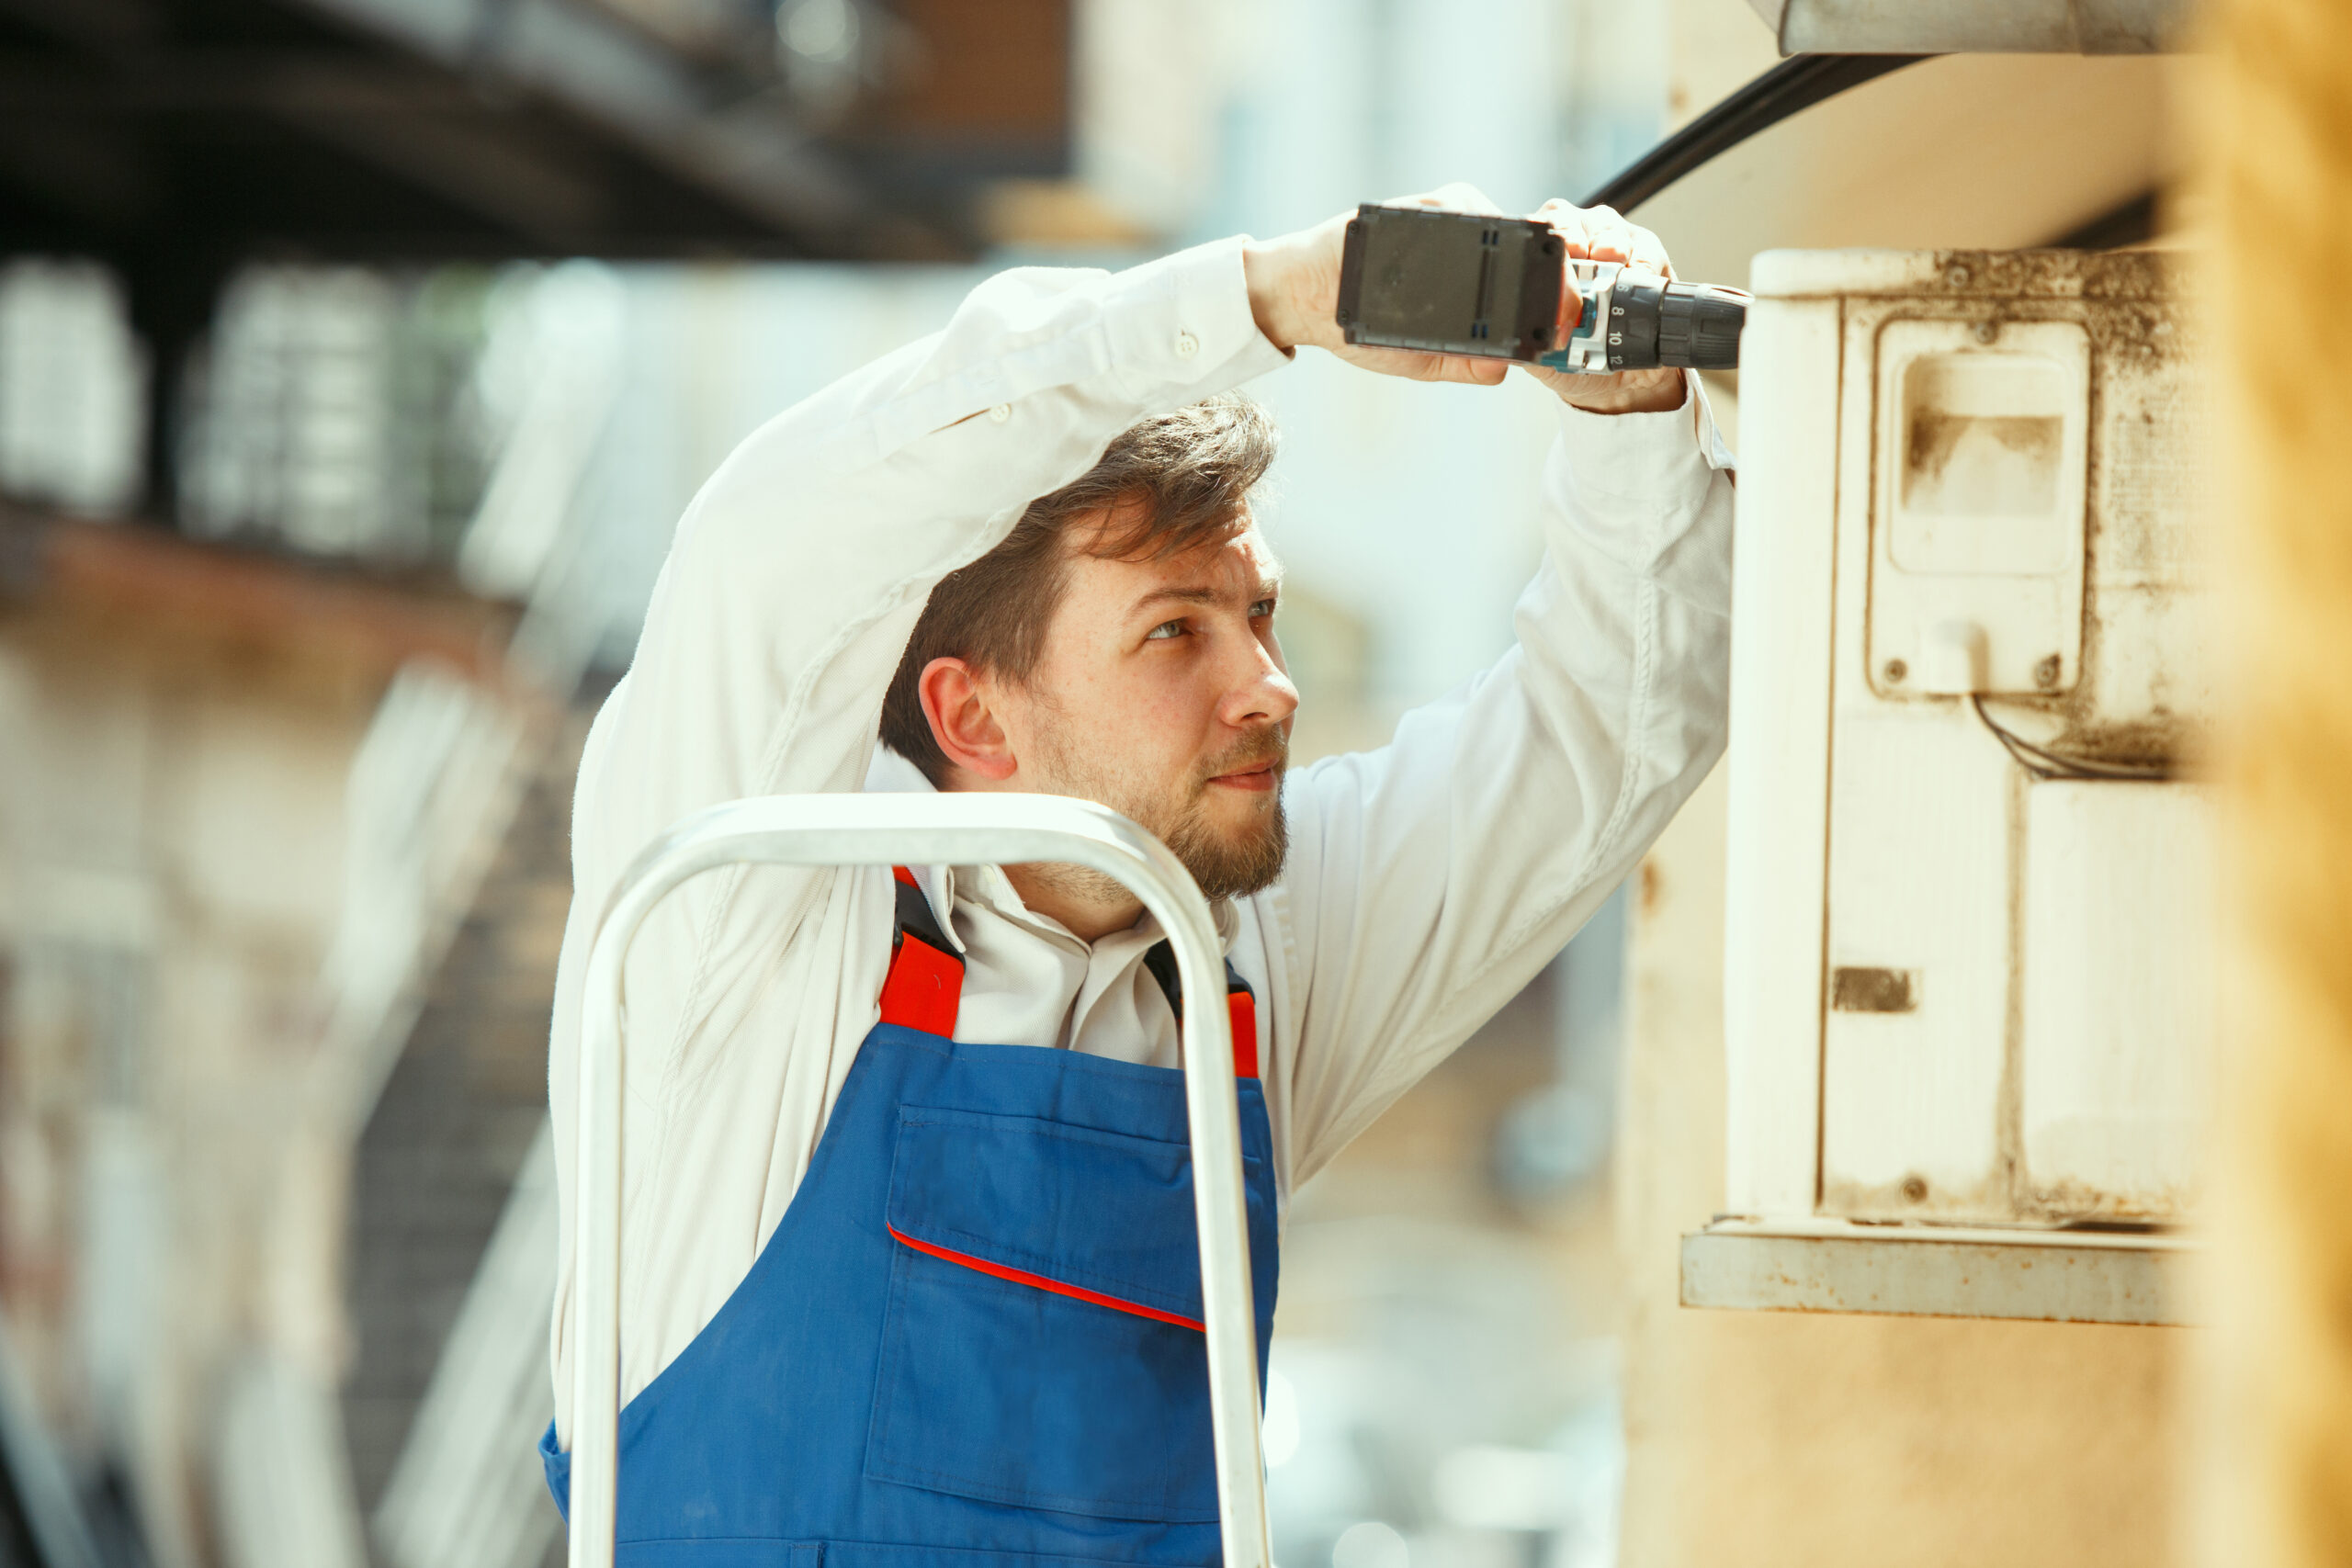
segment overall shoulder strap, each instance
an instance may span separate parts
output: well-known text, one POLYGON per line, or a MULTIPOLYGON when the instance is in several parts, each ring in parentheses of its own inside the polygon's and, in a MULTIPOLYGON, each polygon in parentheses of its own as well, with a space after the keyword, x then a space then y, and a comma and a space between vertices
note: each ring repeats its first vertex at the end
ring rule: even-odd
MULTIPOLYGON (((1252 1078, 1259 1077, 1258 1050, 1253 992, 1228 958, 1225 963, 1227 993, 1236 1077, 1252 1078)), ((1163 939, 1148 950, 1143 961, 1161 988, 1180 1023, 1184 1014, 1182 984, 1171 945, 1163 939)))
POLYGON ((958 1011, 965 968, 963 958, 944 932, 908 868, 895 866, 896 923, 890 965, 878 999, 881 1022, 951 1038, 958 1011))
MULTIPOLYGON (((896 866, 893 871, 897 906, 892 957, 879 999, 880 1021, 951 1038, 959 1009, 965 969, 963 958, 948 939, 908 868, 896 866)), ((1237 1077, 1259 1077, 1254 993, 1228 959, 1226 963, 1227 997, 1237 1077)), ((1148 950, 1144 961, 1181 1021, 1183 1011, 1182 986, 1171 946, 1164 941, 1148 950)))

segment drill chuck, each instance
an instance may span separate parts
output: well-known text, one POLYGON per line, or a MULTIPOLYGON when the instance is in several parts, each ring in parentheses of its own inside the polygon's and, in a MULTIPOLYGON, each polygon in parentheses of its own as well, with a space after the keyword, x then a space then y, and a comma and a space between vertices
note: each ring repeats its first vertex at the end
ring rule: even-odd
POLYGON ((1704 369, 1736 369, 1747 306, 1746 298, 1710 285, 1669 283, 1662 292, 1659 303, 1657 364, 1704 369))
POLYGON ((1667 367, 1736 369, 1748 298, 1744 292, 1713 285, 1683 283, 1608 263, 1571 262, 1571 281, 1581 301, 1581 315, 1566 348, 1539 356, 1537 362, 1552 368, 1593 373, 1667 367))

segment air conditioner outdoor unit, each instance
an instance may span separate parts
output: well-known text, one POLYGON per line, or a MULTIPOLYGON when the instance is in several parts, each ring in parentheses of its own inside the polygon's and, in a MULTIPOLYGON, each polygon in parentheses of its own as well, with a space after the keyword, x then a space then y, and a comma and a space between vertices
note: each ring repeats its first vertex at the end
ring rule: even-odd
POLYGON ((2201 608, 2202 419, 2181 262, 2161 254, 1778 252, 1758 257, 1743 350, 1726 916, 1727 1213, 1683 1244, 1686 1304, 2161 1323, 2183 1320, 2184 1227, 2195 1219, 2207 1066, 2218 1031, 2211 958, 2212 800, 2184 771, 2213 706, 2201 608))

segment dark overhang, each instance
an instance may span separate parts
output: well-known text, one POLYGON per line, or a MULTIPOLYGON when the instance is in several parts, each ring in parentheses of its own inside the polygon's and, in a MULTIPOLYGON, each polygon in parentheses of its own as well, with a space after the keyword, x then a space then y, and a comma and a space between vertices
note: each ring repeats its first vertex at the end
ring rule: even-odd
POLYGON ((1068 0, 912 0, 844 7, 867 17, 865 60, 846 100, 817 117, 795 89, 771 7, 758 0, 0 0, 0 250, 229 259, 276 254, 360 261, 523 255, 933 257, 968 251, 968 192, 989 177, 1061 174, 1068 161, 1068 0))

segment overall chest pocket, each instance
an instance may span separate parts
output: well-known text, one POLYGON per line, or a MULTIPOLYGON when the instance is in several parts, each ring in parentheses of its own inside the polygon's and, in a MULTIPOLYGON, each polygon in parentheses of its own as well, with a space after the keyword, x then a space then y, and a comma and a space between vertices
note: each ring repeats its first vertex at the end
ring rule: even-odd
MULTIPOLYGON (((993 1503, 1103 1517, 1183 1523, 1217 1517, 1190 1155, 1186 1145, 1030 1118, 902 1107, 886 1216, 897 1245, 865 1472, 871 1478, 993 1503)), ((1270 1180, 1258 1160, 1246 1161, 1252 1231, 1272 1226, 1270 1180)), ((1271 1280, 1259 1281, 1261 1344, 1271 1308, 1271 1280)))

